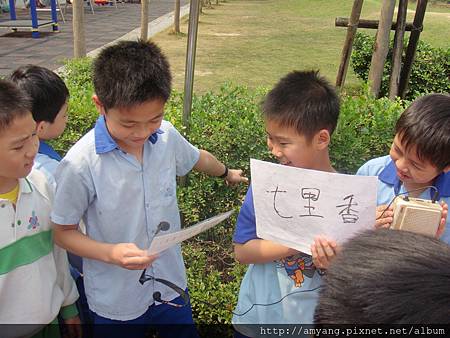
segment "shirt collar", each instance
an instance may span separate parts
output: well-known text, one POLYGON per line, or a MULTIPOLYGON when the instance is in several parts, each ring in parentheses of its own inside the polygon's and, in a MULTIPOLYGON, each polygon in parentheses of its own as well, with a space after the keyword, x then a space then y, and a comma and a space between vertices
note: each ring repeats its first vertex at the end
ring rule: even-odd
MULTIPOLYGON (((395 186, 394 187, 395 196, 400 192, 401 182, 397 175, 395 163, 391 159, 388 164, 382 171, 379 175, 379 180, 387 184, 395 186)), ((435 180, 434 185, 438 190, 440 197, 450 197, 450 172, 445 173, 443 172, 437 176, 435 180)), ((433 198, 434 191, 430 188, 430 199, 433 198)))
POLYGON ((33 190, 32 186, 30 182, 27 178, 20 178, 19 181, 19 195, 23 193, 31 193, 33 190))
POLYGON ((54 150, 52 146, 41 140, 40 141, 39 146, 38 153, 46 155, 51 158, 57 161, 61 161, 62 157, 54 150))
MULTIPOLYGON (((94 128, 95 141, 95 145, 96 153, 99 154, 106 153, 119 148, 116 142, 111 136, 108 130, 106 125, 106 121, 104 116, 100 116, 97 121, 94 128)), ((156 143, 158 139, 158 135, 164 133, 164 131, 158 128, 154 133, 150 135, 149 140, 152 144, 156 143)))

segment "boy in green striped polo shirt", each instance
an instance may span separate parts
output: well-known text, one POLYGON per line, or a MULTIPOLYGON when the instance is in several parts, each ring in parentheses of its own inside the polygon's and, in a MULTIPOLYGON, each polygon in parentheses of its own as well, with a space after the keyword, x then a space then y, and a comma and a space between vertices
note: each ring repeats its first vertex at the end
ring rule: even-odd
MULTIPOLYGON (((49 216, 53 197, 53 192, 44 175, 37 170, 31 171, 39 142, 36 132, 36 125, 31 113, 31 103, 28 97, 11 82, 0 80, 0 297, 1 301, 0 312, 0 324, 34 324, 26 325, 2 326, 2 337, 30 336, 43 338, 60 336, 59 327, 56 320, 59 313, 67 324, 79 324, 78 313, 74 304, 78 297, 76 286, 69 272, 66 252, 54 244, 49 216)), ((71 333, 80 336, 81 330, 79 325, 70 325, 71 333)))

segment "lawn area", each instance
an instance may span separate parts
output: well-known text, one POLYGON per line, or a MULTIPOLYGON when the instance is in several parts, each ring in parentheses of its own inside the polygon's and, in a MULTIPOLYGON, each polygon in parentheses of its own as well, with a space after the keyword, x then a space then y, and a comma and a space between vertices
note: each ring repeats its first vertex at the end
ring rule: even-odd
MULTIPOLYGON (((206 8, 200 17, 198 37, 194 91, 198 93, 217 89, 224 82, 231 82, 251 87, 272 86, 282 75, 294 69, 320 69, 320 71, 334 83, 339 65, 341 52, 346 32, 345 28, 334 27, 334 17, 349 17, 353 1, 349 0, 228 0, 210 9, 206 8)), ((436 47, 448 47, 450 43, 450 8, 429 4, 425 18, 422 38, 436 47)), ((174 76, 174 88, 183 89, 186 46, 187 37, 170 34, 169 29, 157 35, 154 39, 162 48, 169 58, 174 76)), ((381 7, 381 0, 365 0, 361 18, 378 19, 381 7)), ((349 67, 346 84, 356 85, 360 82, 349 67)), ((187 18, 182 20, 181 31, 187 33, 187 18)), ((409 11, 415 10, 415 2, 409 5, 409 11)), ((413 13, 409 13, 409 20, 412 20, 413 13)), ((363 31, 375 33, 375 29, 363 31)))

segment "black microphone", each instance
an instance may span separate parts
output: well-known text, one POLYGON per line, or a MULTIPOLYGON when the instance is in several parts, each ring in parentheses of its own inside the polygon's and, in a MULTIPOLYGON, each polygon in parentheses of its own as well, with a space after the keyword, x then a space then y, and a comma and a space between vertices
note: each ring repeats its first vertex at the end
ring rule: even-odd
POLYGON ((161 231, 165 231, 169 230, 170 226, 169 222, 163 221, 161 222, 157 225, 157 229, 154 235, 155 236, 161 231))

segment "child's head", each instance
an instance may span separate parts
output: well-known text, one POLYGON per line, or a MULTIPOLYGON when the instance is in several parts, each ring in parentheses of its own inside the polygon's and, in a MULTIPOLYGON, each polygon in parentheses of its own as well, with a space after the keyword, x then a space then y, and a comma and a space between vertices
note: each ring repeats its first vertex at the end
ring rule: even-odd
POLYGON ((63 80, 57 74, 50 70, 43 67, 32 65, 27 65, 21 67, 14 71, 10 77, 11 80, 16 83, 18 87, 29 95, 32 101, 32 112, 34 120, 37 122, 37 132, 40 139, 48 140, 56 138, 63 133, 67 122, 67 112, 69 92, 63 80))
POLYGON ((331 135, 337 124, 339 113, 339 99, 333 87, 316 71, 308 71, 304 72, 294 71, 283 77, 267 95, 263 103, 262 107, 268 138, 268 146, 273 155, 283 164, 312 169, 320 169, 321 156, 316 156, 320 153, 325 154, 328 161, 328 147, 331 135))
POLYGON ((36 133, 36 123, 33 119, 31 112, 31 102, 28 96, 17 87, 14 83, 0 79, 0 186, 7 180, 25 177, 31 171, 34 159, 38 149, 38 139, 36 133))
POLYGON ((100 113, 105 117, 110 134, 124 150, 140 147, 161 125, 164 106, 171 93, 171 75, 168 61, 157 45, 148 41, 121 41, 115 45, 105 48, 96 59, 94 65, 94 82, 95 94, 93 98, 95 104, 100 113))
POLYGON ((395 130, 396 134, 390 152, 390 154, 397 168, 397 173, 401 181, 412 184, 425 186, 432 184, 435 177, 441 173, 450 170, 450 96, 442 94, 431 94, 422 97, 416 100, 406 109, 397 122, 395 130))
POLYGON ((330 266, 324 278, 315 315, 315 324, 433 324, 450 324, 450 286, 450 246, 434 238, 410 232, 386 229, 365 231, 343 245, 342 250, 330 266))

